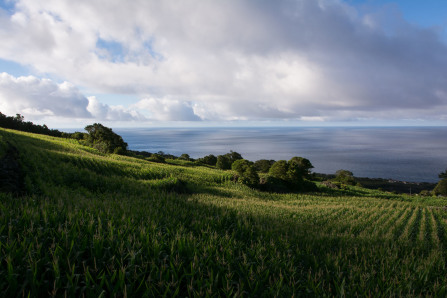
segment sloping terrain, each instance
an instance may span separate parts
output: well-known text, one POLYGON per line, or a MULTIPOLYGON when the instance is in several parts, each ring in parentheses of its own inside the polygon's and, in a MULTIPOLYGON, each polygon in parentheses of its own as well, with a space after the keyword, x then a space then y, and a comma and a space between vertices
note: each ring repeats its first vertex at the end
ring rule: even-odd
POLYGON ((441 198, 408 197, 353 187, 347 190, 330 190, 320 186, 320 192, 304 194, 277 194, 257 191, 233 182, 231 171, 223 171, 179 161, 164 164, 118 155, 105 155, 71 140, 0 129, 0 159, 14 152, 21 172, 17 179, 23 179, 23 193, 4 189, 0 194, 0 291, 5 297, 21 295, 42 296, 162 296, 331 296, 335 295, 382 296, 446 295, 447 202, 441 198))

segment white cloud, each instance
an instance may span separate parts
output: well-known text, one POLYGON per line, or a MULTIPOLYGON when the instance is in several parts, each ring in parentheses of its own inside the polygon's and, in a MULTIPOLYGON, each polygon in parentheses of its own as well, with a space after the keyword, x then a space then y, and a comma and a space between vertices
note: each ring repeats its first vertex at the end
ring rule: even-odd
POLYGON ((200 119, 194 112, 193 108, 190 103, 184 102, 179 100, 164 98, 160 99, 152 98, 146 98, 148 99, 143 99, 131 106, 131 109, 145 110, 149 114, 149 118, 154 120, 167 121, 195 121, 200 119))
POLYGON ((57 84, 48 79, 39 79, 33 76, 21 77, 15 77, 5 73, 0 73, 0 110, 6 114, 24 113, 33 118, 39 118, 43 116, 54 116, 54 115, 66 117, 89 118, 93 116, 86 110, 88 101, 78 90, 75 86, 66 82, 57 84))
POLYGON ((105 120, 127 121, 132 120, 141 120, 145 119, 142 115, 135 111, 131 111, 119 106, 109 106, 101 103, 94 97, 87 98, 72 84, 65 82, 58 84, 48 79, 40 79, 33 76, 19 77, 15 77, 6 73, 0 73, 0 111, 7 115, 13 115, 17 113, 25 115, 28 120, 37 120, 45 118, 79 118, 105 120))
POLYGON ((122 121, 141 120, 145 120, 147 119, 138 112, 134 110, 128 109, 122 106, 111 106, 101 103, 95 96, 91 96, 87 98, 89 102, 86 110, 92 114, 94 118, 101 120, 114 121, 122 121))
MULTIPOLYGON (((404 118, 446 119, 447 111, 447 46, 441 41, 436 29, 421 29, 403 20, 396 6, 385 7, 381 10, 361 13, 354 8, 338 0, 220 1, 159 1, 135 0, 131 1, 67 0, 17 0, 14 14, 0 14, 0 58, 31 66, 37 74, 51 74, 98 93, 124 93, 136 95, 143 99, 132 107, 108 107, 95 98, 83 99, 83 108, 71 115, 93 114, 103 119, 142 119, 130 109, 145 109, 152 120, 224 120, 301 119, 359 119, 364 118, 393 119, 398 116, 404 118)), ((38 115, 48 115, 55 112, 50 102, 34 99, 19 107, 38 115)), ((123 106, 129 105, 123 99, 123 106)))

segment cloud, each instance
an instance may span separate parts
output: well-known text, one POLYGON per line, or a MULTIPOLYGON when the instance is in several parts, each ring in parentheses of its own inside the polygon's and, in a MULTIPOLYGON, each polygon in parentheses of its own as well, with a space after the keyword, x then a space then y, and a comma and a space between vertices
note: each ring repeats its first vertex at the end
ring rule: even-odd
POLYGON ((164 98, 160 99, 152 98, 146 98, 148 99, 143 99, 130 107, 133 109, 144 110, 150 115, 149 118, 153 120, 170 121, 194 121, 201 120, 194 112, 193 108, 190 103, 184 102, 179 100, 164 98))
POLYGON ((19 113, 25 115, 26 119, 35 120, 46 118, 79 118, 105 120, 127 121, 132 120, 144 120, 145 118, 136 111, 132 111, 119 106, 111 106, 100 103, 95 97, 86 97, 72 84, 65 82, 58 84, 49 79, 40 79, 33 76, 19 77, 15 77, 6 73, 0 73, 0 110, 3 114, 12 115, 19 113))
POLYGON ((0 73, 0 109, 3 113, 10 114, 21 113, 26 114, 34 118, 39 118, 45 116, 56 116, 79 118, 91 118, 92 116, 86 109, 89 101, 79 91, 75 86, 67 82, 57 84, 48 79, 39 79, 33 76, 21 77, 15 77, 5 73, 0 73))
MULTIPOLYGON (((159 1, 136 0, 132 1, 58 0, 37 1, 29 0, 17 0, 13 14, 0 13, 0 57, 30 66, 38 74, 51 74, 98 93, 120 93, 136 95, 143 99, 133 107, 147 110, 153 120, 198 120, 325 119, 329 120, 368 119, 447 119, 447 47, 436 28, 420 28, 405 21, 396 6, 388 6, 372 11, 361 11, 339 0, 215 1, 159 1)), ((140 119, 122 107, 108 107, 96 99, 84 99, 84 107, 76 113, 92 113, 106 119, 140 119)), ((51 103, 36 100, 41 103, 30 108, 37 114, 51 113, 51 103)))
POLYGON ((122 106, 112 106, 101 103, 95 96, 91 96, 87 98, 89 102, 86 110, 92 114, 94 118, 101 120, 114 121, 142 121, 147 119, 138 112, 134 110, 126 108, 122 106))

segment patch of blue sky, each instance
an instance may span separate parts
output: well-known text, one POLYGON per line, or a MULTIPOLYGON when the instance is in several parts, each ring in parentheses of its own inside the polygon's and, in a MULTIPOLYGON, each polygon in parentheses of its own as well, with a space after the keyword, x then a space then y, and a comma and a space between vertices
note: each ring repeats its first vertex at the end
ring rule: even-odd
POLYGON ((405 20, 410 23, 425 28, 435 28, 443 41, 447 43, 447 0, 343 0, 348 4, 358 8, 362 11, 374 10, 384 7, 393 5, 398 8, 405 20))
POLYGON ((10 15, 14 14, 15 10, 15 1, 11 0, 0 0, 0 9, 4 10, 5 11, 10 15))
POLYGON ((117 63, 118 62, 123 62, 126 55, 126 52, 123 45, 120 43, 115 41, 103 40, 105 39, 98 38, 96 45, 97 49, 99 49, 98 53, 101 58, 117 63))
POLYGON ((30 70, 26 67, 18 63, 8 60, 0 59, 0 73, 5 72, 16 77, 22 76, 26 76, 30 75, 30 70))
POLYGON ((389 5, 396 5, 401 12, 404 19, 411 23, 419 25, 424 27, 441 26, 447 25, 447 0, 345 0, 346 3, 359 8, 371 8, 375 9, 389 5))

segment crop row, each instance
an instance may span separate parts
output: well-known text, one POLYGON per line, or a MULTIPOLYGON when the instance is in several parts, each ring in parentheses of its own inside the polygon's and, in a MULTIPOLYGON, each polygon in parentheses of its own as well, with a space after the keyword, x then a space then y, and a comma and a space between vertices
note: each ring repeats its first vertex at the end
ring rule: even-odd
MULTIPOLYGON (((65 143, 57 139, 0 131, 0 146, 7 139, 19 149, 22 163, 27 173, 27 185, 33 191, 23 198, 0 193, 0 292, 5 296, 127 296, 423 296, 445 296, 447 281, 446 259, 447 255, 447 211, 435 204, 408 202, 406 198, 372 197, 373 192, 364 195, 298 194, 263 193, 228 181, 232 174, 207 168, 192 168, 153 163, 128 157, 99 155, 73 142, 65 143), (180 181, 194 185, 192 193, 169 191, 180 181)), ((359 194, 364 191, 353 188, 351 192, 359 194)))

